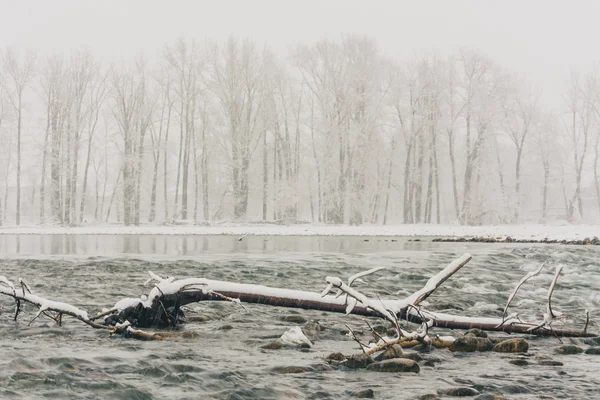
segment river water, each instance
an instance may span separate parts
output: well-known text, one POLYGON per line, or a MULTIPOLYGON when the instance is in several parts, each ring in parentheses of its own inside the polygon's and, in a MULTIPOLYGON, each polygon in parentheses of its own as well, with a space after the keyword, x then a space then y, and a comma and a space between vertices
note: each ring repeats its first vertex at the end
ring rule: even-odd
MULTIPOLYGON (((554 352, 561 345, 556 338, 531 339, 527 366, 516 366, 509 362, 517 356, 490 352, 454 354, 445 349, 425 353, 419 374, 380 373, 329 367, 324 359, 330 352, 359 353, 356 343, 341 333, 346 323, 356 330, 368 331, 362 317, 253 305, 245 307, 219 302, 191 305, 199 321, 188 323, 182 330, 196 333, 197 337, 148 342, 112 337, 107 332, 94 330, 73 319, 66 319, 60 328, 41 318, 27 326, 36 311, 29 305, 16 324, 12 319, 14 307, 9 298, 3 298, 0 319, 0 398, 223 399, 330 399, 351 398, 359 390, 372 389, 376 399, 411 399, 455 387, 470 387, 483 394, 501 393, 508 398, 538 398, 542 395, 558 398, 589 399, 600 398, 600 355, 559 355, 554 352), (310 350, 293 349, 267 350, 260 348, 297 324, 284 321, 291 315, 320 322, 326 329, 309 337, 315 344, 310 350), (279 374, 278 367, 312 367, 307 373, 279 374), (550 358, 564 365, 551 366, 540 363, 541 358, 550 358)), ((545 309, 545 296, 556 264, 562 263, 565 268, 553 297, 554 308, 567 314, 564 325, 569 328, 583 328, 586 308, 591 312, 590 331, 600 331, 600 250, 596 247, 415 242, 400 238, 314 237, 247 237, 242 240, 226 236, 18 236, 0 235, 0 274, 14 281, 21 277, 41 296, 71 303, 94 313, 124 297, 136 297, 150 290, 142 286, 149 270, 164 276, 209 278, 315 291, 325 288, 324 276, 346 276, 377 266, 388 267, 367 280, 381 298, 403 297, 422 287, 429 277, 466 251, 475 258, 429 298, 427 308, 472 316, 499 316, 508 296, 520 278, 546 260, 553 265, 524 285, 511 308, 527 320, 538 320, 545 309)), ((589 341, 564 339, 587 349, 589 341)), ((462 335, 458 332, 438 330, 440 334, 462 335)), ((369 295, 373 289, 362 288, 369 295)))

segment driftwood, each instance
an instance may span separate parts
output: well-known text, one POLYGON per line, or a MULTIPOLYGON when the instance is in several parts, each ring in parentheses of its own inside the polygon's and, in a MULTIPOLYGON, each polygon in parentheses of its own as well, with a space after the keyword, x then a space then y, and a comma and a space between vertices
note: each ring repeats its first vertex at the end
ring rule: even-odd
POLYGON ((551 324, 562 315, 551 308, 551 297, 562 267, 558 268, 548 292, 548 305, 542 321, 529 323, 520 321, 517 314, 506 315, 509 306, 517 291, 525 281, 540 272, 531 273, 521 280, 509 298, 502 318, 466 317, 427 311, 420 304, 448 279, 471 260, 471 255, 465 254, 429 279, 425 286, 404 299, 391 299, 370 298, 352 286, 356 282, 363 282, 362 278, 383 269, 378 268, 354 275, 346 283, 337 277, 326 277, 326 289, 321 293, 196 278, 176 280, 172 278, 162 278, 151 272, 147 284, 154 284, 149 294, 140 298, 129 298, 119 301, 111 308, 90 317, 87 312, 66 303, 53 301, 34 295, 23 281, 19 279, 20 287, 16 287, 8 278, 0 276, 0 293, 13 298, 16 304, 15 321, 21 313, 23 303, 31 303, 39 309, 34 319, 42 315, 51 318, 61 325, 63 316, 73 317, 94 328, 140 339, 163 339, 166 335, 147 333, 136 328, 168 328, 186 322, 182 307, 189 304, 204 301, 230 301, 241 304, 254 303, 275 306, 316 310, 385 318, 397 329, 397 337, 386 340, 381 336, 379 346, 385 347, 394 343, 418 341, 431 343, 438 339, 429 337, 429 329, 436 327, 459 329, 479 328, 483 330, 544 336, 571 337, 593 337, 598 335, 587 331, 587 323, 583 330, 556 329, 551 324), (415 331, 410 332, 401 327, 400 320, 419 325, 415 331))

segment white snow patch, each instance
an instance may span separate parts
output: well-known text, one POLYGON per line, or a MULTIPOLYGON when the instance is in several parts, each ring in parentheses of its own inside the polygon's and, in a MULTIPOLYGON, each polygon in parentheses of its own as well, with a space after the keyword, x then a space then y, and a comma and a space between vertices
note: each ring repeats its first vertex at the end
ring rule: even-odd
POLYGON ((92 235, 230 235, 238 237, 255 236, 394 236, 417 237, 504 237, 508 236, 520 240, 579 240, 600 235, 600 225, 537 224, 519 225, 490 225, 480 226, 412 224, 394 225, 367 225, 359 226, 302 224, 284 225, 222 223, 209 226, 172 226, 150 225, 131 227, 112 225, 100 225, 73 227, 24 226, 0 227, 0 234, 55 234, 60 235, 69 234, 92 235))
POLYGON ((313 346, 309 339, 305 336, 300 327, 296 326, 291 328, 283 334, 280 338, 283 344, 288 345, 299 345, 306 344, 309 346, 313 346))

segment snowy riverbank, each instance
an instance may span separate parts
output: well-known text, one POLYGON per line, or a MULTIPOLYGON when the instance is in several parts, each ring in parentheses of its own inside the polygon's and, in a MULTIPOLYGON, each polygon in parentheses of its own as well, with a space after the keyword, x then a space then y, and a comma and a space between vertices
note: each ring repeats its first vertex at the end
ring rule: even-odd
POLYGON ((550 224, 474 226, 446 225, 429 225, 421 224, 376 226, 378 225, 352 226, 299 224, 295 225, 255 224, 243 224, 225 223, 208 226, 180 225, 172 226, 150 225, 135 227, 127 227, 119 225, 101 225, 70 227, 46 226, 23 226, 19 227, 11 226, 0 227, 0 235, 12 234, 33 235, 43 234, 58 235, 70 234, 85 235, 230 235, 241 236, 246 235, 269 236, 391 236, 418 237, 500 237, 509 236, 514 239, 521 240, 580 240, 600 235, 600 225, 554 225, 550 224))

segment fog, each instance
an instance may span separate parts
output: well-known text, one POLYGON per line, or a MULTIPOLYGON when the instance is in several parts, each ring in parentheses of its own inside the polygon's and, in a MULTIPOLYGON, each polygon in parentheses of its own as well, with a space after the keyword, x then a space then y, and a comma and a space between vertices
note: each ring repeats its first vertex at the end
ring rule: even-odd
POLYGON ((454 223, 467 225, 552 222, 599 222, 600 216, 600 80, 594 41, 600 33, 594 21, 599 6, 594 2, 559 3, 537 2, 372 2, 299 2, 168 2, 41 2, 3 2, 0 20, 0 220, 3 225, 119 223, 129 225, 166 222, 277 221, 347 224, 454 223))

